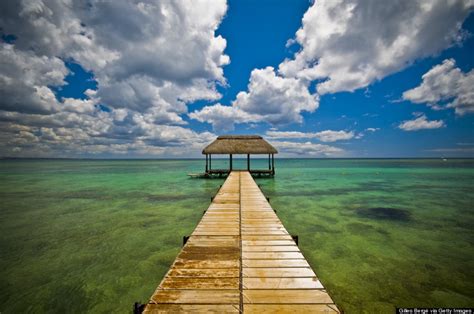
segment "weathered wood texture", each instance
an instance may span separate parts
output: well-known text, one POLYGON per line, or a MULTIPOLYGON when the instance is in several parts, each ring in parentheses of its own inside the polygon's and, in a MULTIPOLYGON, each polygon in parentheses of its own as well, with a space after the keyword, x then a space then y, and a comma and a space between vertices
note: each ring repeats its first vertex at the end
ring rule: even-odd
POLYGON ((173 264, 145 307, 145 313, 174 313, 178 312, 211 313, 246 312, 251 313, 339 313, 338 309, 310 266, 249 173, 245 171, 233 171, 228 177, 173 264))

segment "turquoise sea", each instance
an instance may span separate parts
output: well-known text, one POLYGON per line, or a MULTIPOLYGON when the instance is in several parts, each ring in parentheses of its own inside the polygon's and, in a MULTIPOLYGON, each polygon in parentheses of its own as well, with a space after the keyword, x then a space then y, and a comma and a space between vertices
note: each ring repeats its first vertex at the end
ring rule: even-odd
MULTIPOLYGON (((2 160, 0 164, 0 313, 130 313, 134 301, 146 302, 181 248, 182 236, 191 233, 223 179, 204 180, 187 178, 187 173, 202 171, 204 160, 2 160)), ((277 159, 275 179, 256 179, 291 234, 299 235, 300 248, 339 306, 348 313, 393 313, 396 307, 474 307, 474 159, 435 160, 409 159, 277 159)), ((227 161, 213 160, 213 167, 225 166, 227 161)), ((254 163, 265 168, 266 160, 259 160, 254 163)), ((236 161, 237 166, 244 167, 244 161, 236 161)))

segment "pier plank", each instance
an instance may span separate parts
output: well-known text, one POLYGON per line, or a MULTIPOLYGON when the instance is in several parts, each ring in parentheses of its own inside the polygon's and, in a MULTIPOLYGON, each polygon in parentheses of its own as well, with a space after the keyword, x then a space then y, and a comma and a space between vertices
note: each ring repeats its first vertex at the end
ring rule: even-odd
POLYGON ((167 280, 163 281, 163 282, 160 286, 161 289, 179 289, 183 290, 208 289, 239 289, 239 278, 212 278, 204 277, 206 278, 194 277, 176 277, 170 276, 167 280))
POLYGON ((155 303, 171 303, 202 304, 238 304, 240 300, 240 290, 168 290, 160 289, 152 296, 151 300, 155 303))
POLYGON ((170 277, 212 277, 210 278, 216 277, 239 278, 239 269, 228 268, 224 269, 199 269, 177 268, 172 268, 168 273, 169 278, 170 277))
POLYGON ((240 313, 239 304, 212 305, 212 304, 201 305, 199 304, 148 304, 145 309, 143 313, 147 314, 168 313, 240 313))
POLYGON ((244 298, 242 302, 255 304, 256 303, 270 304, 281 303, 286 304, 290 303, 299 304, 333 304, 333 302, 329 295, 324 291, 319 289, 309 290, 301 290, 291 289, 293 290, 282 289, 260 290, 247 289, 243 291, 244 298))
POLYGON ((304 259, 248 259, 243 259, 242 262, 243 267, 267 267, 265 268, 272 267, 281 267, 279 268, 288 267, 309 267, 309 266, 308 262, 304 259))
POLYGON ((244 313, 261 314, 271 314, 276 313, 283 314, 281 313, 302 314, 319 314, 340 313, 337 309, 332 307, 329 305, 313 305, 291 304, 277 304, 279 305, 271 304, 244 304, 243 309, 244 313))
POLYGON ((242 252, 242 257, 246 259, 304 259, 304 256, 299 252, 242 252))
POLYGON ((277 267, 269 268, 253 268, 243 267, 243 277, 249 277, 270 278, 275 277, 279 278, 298 277, 312 277, 316 275, 311 268, 307 267, 302 267, 298 268, 294 267, 290 268, 281 268, 277 267))
POLYGON ((259 245, 258 246, 252 245, 242 245, 242 250, 245 252, 299 252, 299 248, 295 245, 274 245, 276 246, 270 245, 265 245, 267 246, 259 245))
POLYGON ((268 278, 254 277, 250 278, 245 276, 243 279, 243 287, 246 289, 325 289, 320 282, 316 277, 294 278, 268 278))

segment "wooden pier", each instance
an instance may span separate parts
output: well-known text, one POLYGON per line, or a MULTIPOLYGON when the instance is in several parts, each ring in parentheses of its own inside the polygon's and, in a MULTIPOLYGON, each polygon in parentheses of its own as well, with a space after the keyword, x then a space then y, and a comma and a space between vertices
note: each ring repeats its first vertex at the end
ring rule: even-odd
POLYGON ((202 219, 187 241, 168 272, 144 308, 144 313, 188 312, 199 313, 236 313, 240 312, 255 313, 339 313, 338 309, 325 289, 255 182, 248 171, 232 171, 206 211, 202 219))

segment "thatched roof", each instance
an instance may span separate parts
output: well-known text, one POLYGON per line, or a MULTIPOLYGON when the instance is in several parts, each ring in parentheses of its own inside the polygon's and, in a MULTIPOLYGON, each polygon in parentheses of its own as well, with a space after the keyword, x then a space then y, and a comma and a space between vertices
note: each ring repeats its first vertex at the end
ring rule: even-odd
POLYGON ((275 154, 279 152, 270 144, 260 136, 254 135, 226 135, 224 136, 220 136, 213 142, 203 149, 202 153, 205 154, 275 154))

